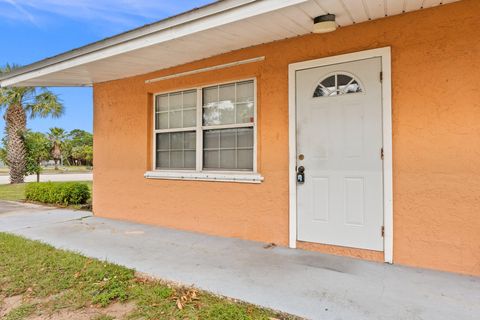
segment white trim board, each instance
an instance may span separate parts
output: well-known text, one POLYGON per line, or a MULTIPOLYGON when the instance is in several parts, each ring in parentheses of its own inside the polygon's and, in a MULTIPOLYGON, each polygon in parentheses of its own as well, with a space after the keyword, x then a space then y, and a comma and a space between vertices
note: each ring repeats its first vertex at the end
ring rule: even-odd
POLYGON ((187 171, 183 172, 177 171, 160 171, 149 171, 144 174, 144 177, 148 179, 175 180, 207 181, 228 182, 249 183, 258 184, 264 181, 264 177, 257 173, 250 173, 214 172, 207 172, 205 171, 201 172, 187 171))
POLYGON ((371 58, 377 57, 381 58, 383 76, 382 89, 383 129, 383 139, 384 157, 383 168, 384 190, 384 261, 388 263, 393 263, 393 187, 392 164, 392 124, 391 77, 391 51, 390 47, 380 48, 335 56, 295 63, 289 65, 289 246, 296 249, 297 235, 297 193, 296 170, 296 72, 301 70, 371 58))
POLYGON ((145 83, 154 83, 160 81, 181 77, 210 71, 219 70, 236 66, 257 62, 264 61, 266 56, 261 56, 254 58, 248 59, 232 62, 214 66, 202 68, 184 72, 177 73, 169 75, 148 80, 145 81, 145 83))

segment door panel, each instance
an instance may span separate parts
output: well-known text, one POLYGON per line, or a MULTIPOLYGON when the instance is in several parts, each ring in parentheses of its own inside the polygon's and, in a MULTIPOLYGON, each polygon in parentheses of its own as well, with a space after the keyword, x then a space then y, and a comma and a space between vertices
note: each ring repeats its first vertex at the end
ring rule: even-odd
POLYGON ((297 166, 305 166, 305 183, 297 185, 298 240, 382 251, 383 241, 381 230, 383 223, 383 165, 381 157, 382 141, 382 108, 380 72, 381 68, 381 57, 303 70, 296 72, 297 131, 297 153, 304 155, 303 161, 297 156, 297 166))
POLYGON ((320 177, 313 177, 312 180, 313 187, 312 189, 313 193, 311 199, 313 202, 313 211, 314 217, 313 217, 315 221, 324 222, 328 222, 329 218, 329 183, 328 178, 320 177))

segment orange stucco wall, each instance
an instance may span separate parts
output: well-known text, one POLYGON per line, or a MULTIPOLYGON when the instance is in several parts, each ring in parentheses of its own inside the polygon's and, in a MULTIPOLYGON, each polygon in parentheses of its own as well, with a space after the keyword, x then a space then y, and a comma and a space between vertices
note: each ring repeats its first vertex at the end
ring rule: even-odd
MULTIPOLYGON (((95 135, 94 210, 96 215, 212 234, 288 245, 288 65, 294 62, 387 46, 392 48, 394 199, 394 263, 469 274, 480 275, 480 91, 478 85, 480 75, 480 0, 465 0, 453 4, 342 28, 333 33, 322 35, 310 35, 249 48, 178 67, 128 79, 94 85, 94 131, 95 135), (142 176, 151 164, 151 93, 166 91, 256 76, 258 83, 258 167, 266 181, 258 185, 234 183, 148 180, 142 176), (143 81, 156 77, 257 56, 267 56, 262 62, 148 84, 143 81)), ((303 247, 334 253, 379 260, 383 257, 375 253, 331 247, 302 244, 303 247)))

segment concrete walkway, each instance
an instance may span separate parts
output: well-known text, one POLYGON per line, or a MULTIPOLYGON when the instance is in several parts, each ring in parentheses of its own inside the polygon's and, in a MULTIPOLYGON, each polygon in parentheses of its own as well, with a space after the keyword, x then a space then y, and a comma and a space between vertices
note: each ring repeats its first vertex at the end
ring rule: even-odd
MULTIPOLYGON (((64 173, 62 174, 40 174, 40 181, 43 182, 51 181, 55 182, 66 181, 93 181, 93 173, 64 173)), ((10 184, 10 179, 8 175, 0 175, 0 184, 10 184)), ((36 182, 36 175, 30 175, 25 178, 25 182, 36 182)))
POLYGON ((130 267, 156 277, 198 287, 212 292, 313 319, 347 319, 351 320, 370 319, 424 319, 441 320, 480 319, 480 278, 374 263, 304 251, 279 248, 265 249, 264 244, 233 239, 227 239, 174 230, 93 217, 87 212, 65 210, 0 202, 0 232, 8 232, 43 241, 57 247, 80 252, 88 256, 106 260, 130 267))

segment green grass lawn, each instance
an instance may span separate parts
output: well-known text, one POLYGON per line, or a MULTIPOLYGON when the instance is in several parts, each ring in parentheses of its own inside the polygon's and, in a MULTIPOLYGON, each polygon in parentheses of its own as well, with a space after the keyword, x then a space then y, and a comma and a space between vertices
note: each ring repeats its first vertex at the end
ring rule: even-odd
POLYGON ((67 173, 91 173, 92 171, 91 167, 83 166, 59 166, 58 171, 57 169, 56 171, 54 167, 49 167, 43 168, 42 173, 42 174, 67 173))
MULTIPOLYGON (((58 171, 57 169, 56 171, 54 167, 47 167, 43 168, 41 174, 58 174, 79 173, 91 173, 92 171, 91 167, 85 166, 59 166, 58 171)), ((7 167, 1 167, 0 170, 0 175, 8 175, 9 173, 9 168, 7 167)))
POLYGON ((38 319, 75 319, 82 315, 81 320, 86 318, 95 320, 120 319, 199 319, 204 320, 293 319, 297 318, 217 296, 191 288, 182 287, 137 276, 133 270, 109 263, 87 258, 77 254, 56 249, 44 244, 0 232, 0 318, 7 320, 18 320, 34 317, 38 319))
POLYGON ((19 201, 21 201, 25 199, 25 192, 24 194, 25 186, 27 184, 16 184, 12 185, 8 184, 9 185, 0 185, 0 200, 19 201))
MULTIPOLYGON (((16 184, 0 185, 0 200, 19 201, 21 201, 25 200, 25 189, 26 183, 22 184, 16 184)), ((90 181, 83 181, 85 182, 80 182, 88 185, 91 192, 92 186, 92 182, 90 181)))

